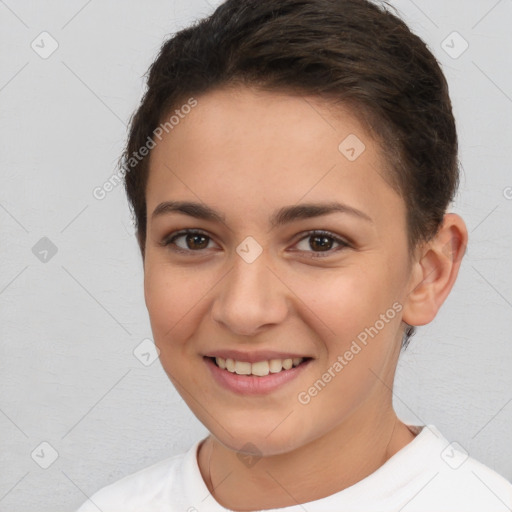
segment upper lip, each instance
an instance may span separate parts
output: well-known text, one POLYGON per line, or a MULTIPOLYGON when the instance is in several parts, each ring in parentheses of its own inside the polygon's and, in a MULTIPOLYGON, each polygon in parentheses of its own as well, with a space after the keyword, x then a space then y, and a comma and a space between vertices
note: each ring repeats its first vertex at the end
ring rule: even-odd
POLYGON ((214 357, 212 358, 220 357, 224 359, 231 359, 239 361, 252 363, 261 361, 265 361, 273 359, 282 359, 305 358, 311 357, 302 354, 286 352, 281 352, 270 350, 257 351, 245 352, 237 350, 225 349, 227 350, 217 350, 206 353, 204 357, 214 357))

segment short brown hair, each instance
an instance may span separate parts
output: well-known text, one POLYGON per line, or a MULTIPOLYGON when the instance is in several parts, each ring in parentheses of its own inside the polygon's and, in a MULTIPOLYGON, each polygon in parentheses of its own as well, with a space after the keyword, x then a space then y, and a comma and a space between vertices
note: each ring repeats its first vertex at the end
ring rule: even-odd
MULTIPOLYGON (((134 216, 139 244, 144 258, 147 218, 145 193, 148 176, 149 156, 136 161, 131 157, 144 145, 171 110, 190 98, 221 87, 244 85, 274 91, 314 95, 353 109, 377 137, 383 154, 391 172, 386 173, 390 183, 406 203, 409 249, 421 241, 427 241, 435 235, 458 186, 457 134, 446 80, 436 59, 422 40, 411 32, 405 23, 388 9, 388 3, 378 5, 366 0, 227 0, 211 15, 176 33, 163 44, 157 57, 148 70, 147 89, 137 110, 132 117, 127 144, 120 161, 125 174, 125 187, 134 216)), ((405 348, 415 328, 407 325, 403 342, 405 348)))

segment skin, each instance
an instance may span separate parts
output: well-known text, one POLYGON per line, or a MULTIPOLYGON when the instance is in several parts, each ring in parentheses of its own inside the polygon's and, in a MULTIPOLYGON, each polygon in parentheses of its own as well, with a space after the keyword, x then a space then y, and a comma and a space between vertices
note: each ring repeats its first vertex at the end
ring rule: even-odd
POLYGON ((148 218, 144 260, 144 291, 153 333, 163 367, 192 411, 211 433, 201 444, 197 458, 200 471, 214 498, 225 507, 239 511, 289 506, 319 499, 346 488, 368 476, 414 439, 414 434, 397 418, 392 405, 392 391, 404 324, 423 325, 432 320, 454 284, 467 241, 467 231, 461 217, 448 213, 436 238, 415 248, 413 256, 408 252, 405 203, 385 179, 386 165, 379 146, 349 109, 333 108, 318 99, 243 88, 217 90, 198 97, 198 105, 152 149, 146 194, 148 218), (314 358, 299 376, 272 393, 261 396, 239 396, 213 381, 202 355, 217 349, 289 351, 314 358), (366 328, 372 326, 396 302, 402 308, 307 405, 297 401, 298 394, 309 389, 366 328), (340 212, 299 220, 272 228, 269 223, 270 214, 287 205, 338 201, 364 212, 371 220, 340 212), (169 200, 201 202, 225 216, 225 221, 202 220, 179 212, 150 217, 157 205, 169 200), (355 134, 367 147, 355 161, 349 161, 337 147, 350 134, 355 134), (250 235, 264 250, 256 260, 248 264, 235 250, 250 235), (326 230, 350 244, 346 248, 330 238, 326 252, 310 234, 310 230, 326 230), (172 234, 185 228, 202 230, 207 238, 181 237, 165 247, 161 243, 172 234), (254 446, 243 451, 255 454, 255 464, 247 464, 237 455, 248 441, 254 446))

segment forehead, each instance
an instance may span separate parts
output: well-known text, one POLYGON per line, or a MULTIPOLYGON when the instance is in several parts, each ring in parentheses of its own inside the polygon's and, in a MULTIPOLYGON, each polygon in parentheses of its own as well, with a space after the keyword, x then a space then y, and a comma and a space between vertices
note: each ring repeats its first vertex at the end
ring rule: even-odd
POLYGON ((216 90, 196 98, 198 104, 180 117, 179 123, 166 133, 151 152, 147 190, 148 214, 161 202, 171 199, 202 201, 223 211, 235 207, 263 212, 277 204, 292 204, 300 202, 343 201, 374 216, 383 208, 403 207, 399 198, 383 178, 386 165, 377 142, 369 134, 355 112, 339 106, 335 107, 319 98, 243 88, 216 90))

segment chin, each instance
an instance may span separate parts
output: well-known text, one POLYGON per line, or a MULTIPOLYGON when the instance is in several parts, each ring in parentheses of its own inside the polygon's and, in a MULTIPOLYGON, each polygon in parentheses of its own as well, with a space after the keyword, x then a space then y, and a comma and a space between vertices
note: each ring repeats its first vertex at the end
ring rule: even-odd
POLYGON ((244 426, 240 425, 237 429, 232 426, 229 429, 229 434, 224 430, 216 425, 208 429, 218 441, 228 449, 252 456, 269 456, 278 455, 290 452, 296 449, 308 441, 300 437, 300 433, 294 429, 279 427, 272 432, 272 428, 263 428, 261 424, 253 422, 252 424, 244 426))

